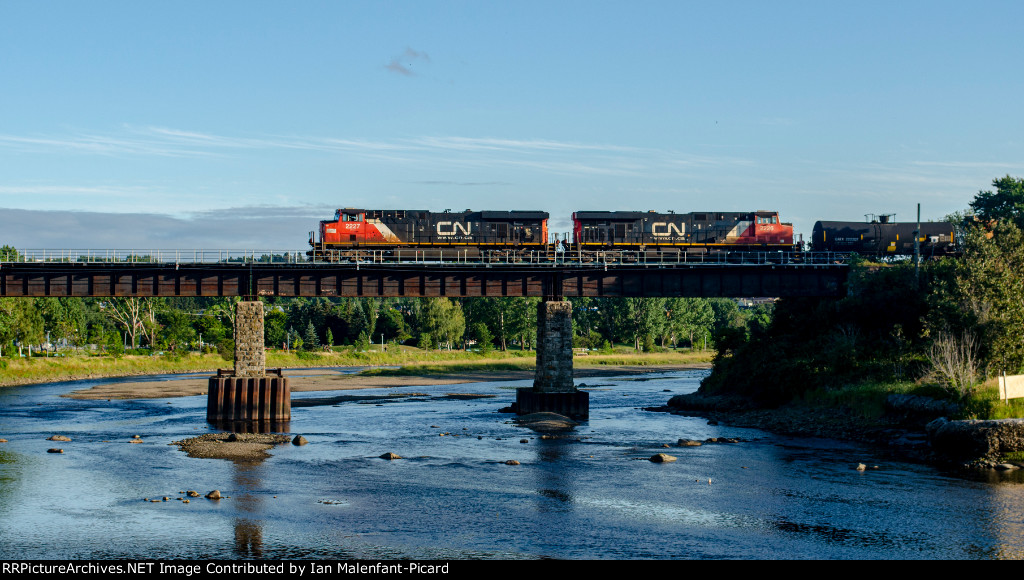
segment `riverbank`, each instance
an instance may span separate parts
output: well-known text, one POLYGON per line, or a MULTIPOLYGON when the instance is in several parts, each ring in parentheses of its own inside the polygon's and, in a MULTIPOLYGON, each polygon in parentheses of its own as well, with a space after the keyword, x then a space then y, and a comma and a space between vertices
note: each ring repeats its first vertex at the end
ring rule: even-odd
POLYGON ((672 397, 666 406, 647 410, 707 418, 710 423, 755 428, 782 435, 801 437, 815 437, 862 442, 882 447, 905 459, 965 470, 1014 470, 1024 468, 1020 455, 1024 448, 1024 421, 1017 419, 987 420, 948 420, 960 411, 956 405, 926 397, 904 394, 892 394, 886 398, 881 408, 868 412, 841 404, 824 404, 803 401, 794 402, 771 409, 758 408, 742 397, 728 396, 709 396, 694 393, 672 397))
MULTIPOLYGON (((535 351, 493 351, 486 355, 464 351, 426 351, 417 348, 390 346, 387 351, 375 350, 356 352, 349 348, 330 352, 306 352, 267 350, 266 368, 289 368, 411 367, 403 372, 411 376, 447 374, 451 372, 532 371, 535 364, 535 351)), ((230 369, 234 363, 216 354, 192 354, 178 355, 174 353, 150 356, 99 356, 77 355, 56 357, 0 358, 0 387, 86 379, 189 373, 214 373, 218 369, 230 369)), ((674 351, 662 353, 638 353, 618 351, 576 357, 575 366, 580 369, 616 366, 709 365, 713 353, 709 351, 674 351)))

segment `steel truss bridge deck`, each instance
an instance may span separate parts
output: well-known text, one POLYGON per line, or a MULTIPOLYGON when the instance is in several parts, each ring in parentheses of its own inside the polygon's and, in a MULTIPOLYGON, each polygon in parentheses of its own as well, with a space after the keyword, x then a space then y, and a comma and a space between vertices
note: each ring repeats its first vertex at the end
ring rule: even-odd
POLYGON ((532 296, 548 298, 599 297, 744 297, 843 296, 848 269, 843 255, 828 253, 753 252, 651 259, 650 255, 628 252, 579 255, 560 253, 541 261, 540 256, 506 256, 487 255, 471 260, 461 257, 454 251, 437 259, 401 260, 377 251, 345 263, 309 262, 301 252, 166 250, 155 251, 21 250, 18 261, 0 262, 0 297, 122 296, 127 297, 235 296, 374 297, 431 297, 532 296))

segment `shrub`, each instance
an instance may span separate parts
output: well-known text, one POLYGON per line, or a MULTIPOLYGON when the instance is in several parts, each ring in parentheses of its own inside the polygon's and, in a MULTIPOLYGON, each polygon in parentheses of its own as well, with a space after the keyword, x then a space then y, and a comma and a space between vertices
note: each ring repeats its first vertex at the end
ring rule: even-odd
POLYGON ((233 339, 224 339, 217 343, 217 353, 226 361, 234 361, 234 356, 235 344, 233 339))

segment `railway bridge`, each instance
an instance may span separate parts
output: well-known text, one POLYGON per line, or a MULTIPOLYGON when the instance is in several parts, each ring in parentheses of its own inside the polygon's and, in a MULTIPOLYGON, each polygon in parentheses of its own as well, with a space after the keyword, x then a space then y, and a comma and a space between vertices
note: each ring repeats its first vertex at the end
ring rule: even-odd
POLYGON ((0 297, 161 297, 242 296, 236 319, 235 373, 231 376, 210 377, 208 419, 217 421, 258 420, 287 421, 290 417, 290 391, 285 377, 267 377, 264 370, 262 296, 301 297, 540 297, 535 387, 518 390, 517 412, 550 411, 581 418, 588 417, 588 393, 577 391, 573 383, 571 301, 573 297, 842 297, 848 272, 845 255, 832 253, 741 252, 706 255, 651 255, 637 252, 532 254, 513 256, 495 252, 471 257, 455 250, 436 254, 367 252, 338 261, 309 261, 303 252, 175 250, 22 250, 15 260, 0 262, 0 297))

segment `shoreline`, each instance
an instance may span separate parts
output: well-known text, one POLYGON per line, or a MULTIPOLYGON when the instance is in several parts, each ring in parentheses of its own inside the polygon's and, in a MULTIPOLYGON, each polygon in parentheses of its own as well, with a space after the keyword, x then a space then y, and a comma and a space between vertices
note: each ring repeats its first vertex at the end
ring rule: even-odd
MULTIPOLYGON (((358 367, 345 366, 326 368, 299 368, 286 371, 292 392, 329 391, 381 388, 396 388, 486 382, 505 382, 533 379, 535 370, 481 369, 477 371, 456 371, 442 375, 434 374, 417 374, 396 376, 376 375, 366 375, 341 371, 358 367)), ((70 398, 95 400, 110 399, 145 399, 205 395, 208 388, 208 379, 204 377, 131 382, 102 383, 86 389, 77 390, 61 396, 70 398)), ((579 367, 573 371, 576 378, 596 378, 613 376, 634 375, 685 370, 710 369, 710 363, 681 363, 669 365, 609 365, 597 367, 579 367)), ((180 374, 195 374, 195 370, 180 374)))
POLYGON ((964 474, 991 471, 1013 471, 1024 468, 1024 462, 1000 459, 1004 454, 1024 449, 1024 420, 1014 419, 984 421, 976 420, 948 420, 944 415, 920 414, 897 408, 889 400, 885 414, 875 418, 865 417, 845 407, 831 407, 790 404, 771 409, 757 408, 744 399, 724 396, 705 396, 694 393, 672 397, 666 405, 645 410, 679 415, 701 417, 717 424, 758 429, 782 436, 822 438, 868 444, 902 459, 959 471, 964 474))

